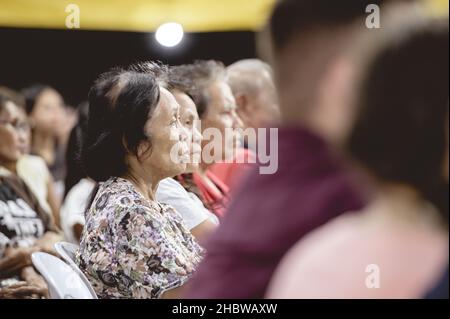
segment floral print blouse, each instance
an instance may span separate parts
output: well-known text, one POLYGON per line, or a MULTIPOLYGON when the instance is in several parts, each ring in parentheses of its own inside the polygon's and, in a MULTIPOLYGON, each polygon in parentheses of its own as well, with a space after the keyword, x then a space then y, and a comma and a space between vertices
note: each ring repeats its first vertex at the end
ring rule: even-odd
POLYGON ((202 258, 204 252, 190 232, 183 224, 182 218, 171 206, 148 200, 141 195, 130 182, 122 178, 114 177, 100 184, 91 206, 86 213, 86 222, 76 259, 79 266, 91 283, 99 298, 159 298, 167 290, 181 286, 192 276, 202 258))

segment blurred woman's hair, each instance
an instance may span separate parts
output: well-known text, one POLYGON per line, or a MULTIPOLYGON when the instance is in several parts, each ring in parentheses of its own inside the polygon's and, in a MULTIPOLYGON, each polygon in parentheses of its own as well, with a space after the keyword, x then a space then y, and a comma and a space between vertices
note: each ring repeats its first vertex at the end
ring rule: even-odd
POLYGON ((33 111, 37 101, 40 96, 44 91, 48 89, 52 89, 52 87, 48 85, 42 84, 34 84, 30 86, 25 88, 21 92, 25 99, 25 109, 27 114, 31 114, 33 111))
POLYGON ((126 154, 137 154, 139 145, 144 141, 151 141, 151 137, 146 134, 144 127, 160 100, 160 86, 165 86, 165 79, 163 75, 167 73, 167 67, 153 63, 143 63, 124 68, 115 68, 99 76, 89 91, 89 109, 86 135, 82 147, 82 158, 83 168, 88 176, 98 182, 107 180, 110 176, 121 176, 127 172, 128 168, 126 161, 126 154))
POLYGON ((217 81, 226 80, 226 68, 222 62, 211 60, 199 60, 191 64, 176 66, 170 68, 170 74, 169 78, 172 83, 172 86, 181 88, 181 90, 189 95, 193 100, 197 108, 198 115, 201 119, 206 114, 207 108, 210 98, 208 91, 208 87, 217 81))
POLYGON ((68 141, 66 152, 66 166, 67 168, 65 180, 65 191, 64 198, 74 185, 76 185, 79 181, 87 176, 83 168, 81 161, 81 146, 86 134, 87 128, 89 105, 87 101, 80 104, 77 108, 78 116, 78 122, 71 131, 68 141))
POLYGON ((445 126, 448 113, 449 87, 449 33, 448 20, 440 21, 428 21, 389 38, 372 57, 363 76, 357 100, 357 114, 355 123, 347 143, 347 149, 350 155, 360 163, 382 182, 393 182, 407 184, 418 190, 423 197, 437 206, 448 222, 448 183, 443 176, 443 161, 448 144, 446 140, 445 126))

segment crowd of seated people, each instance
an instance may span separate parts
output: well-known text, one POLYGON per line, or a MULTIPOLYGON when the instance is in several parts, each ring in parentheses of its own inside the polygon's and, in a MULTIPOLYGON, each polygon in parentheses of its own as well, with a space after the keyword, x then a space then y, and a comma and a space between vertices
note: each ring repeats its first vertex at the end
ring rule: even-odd
POLYGON ((267 27, 258 38, 264 60, 244 59, 226 67, 221 61, 201 60, 174 67, 151 61, 115 67, 99 75, 88 92, 87 99, 76 108, 66 106, 62 95, 49 85, 38 84, 16 91, 0 85, 0 298, 49 298, 46 281, 33 266, 31 256, 36 251, 56 255, 53 244, 64 241, 77 245, 76 263, 100 298, 448 298, 448 111, 448 18, 429 17, 415 1, 373 0, 385 15, 383 29, 366 29, 366 1, 282 0, 276 4, 267 27), (272 174, 260 174, 259 163, 261 137, 270 139, 270 130, 252 140, 248 131, 277 127, 277 170, 272 174))
POLYGON ((26 155, 30 145, 30 127, 28 123, 24 107, 5 95, 0 95, 0 213, 0 277, 1 297, 8 296, 13 297, 26 296, 43 297, 47 296, 47 289, 45 281, 33 268, 31 258, 33 252, 42 251, 55 254, 53 244, 62 240, 52 214, 43 209, 38 198, 19 173, 20 161, 22 157, 26 155))

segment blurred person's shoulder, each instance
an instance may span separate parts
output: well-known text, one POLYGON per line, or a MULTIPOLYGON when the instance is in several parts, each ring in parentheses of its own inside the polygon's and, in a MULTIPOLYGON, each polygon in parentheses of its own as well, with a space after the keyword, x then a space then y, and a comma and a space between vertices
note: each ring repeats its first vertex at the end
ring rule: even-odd
POLYGON ((51 179, 51 174, 46 163, 45 163, 44 159, 39 156, 27 154, 21 157, 17 163, 17 173, 18 175, 32 191, 39 201, 39 203, 46 213, 50 213, 51 209, 49 205, 47 200, 48 192, 48 186, 51 179))
POLYGON ((47 188, 46 186, 50 179, 50 172, 47 165, 44 160, 44 159, 39 156, 27 154, 21 157, 17 163, 17 173, 34 191, 38 191, 42 187, 46 192, 47 188))
POLYGON ((87 178, 83 178, 76 184, 71 188, 66 197, 61 208, 61 213, 62 215, 74 213, 82 213, 85 209, 86 204, 88 203, 89 197, 94 189, 96 185, 94 181, 87 178))
POLYGON ((448 234, 435 232, 402 225, 377 223, 370 212, 365 211, 356 213, 350 212, 336 218, 311 233, 301 240, 286 254, 274 275, 268 294, 268 298, 420 298, 441 268, 448 260, 448 234))
POLYGON ((21 157, 18 162, 17 165, 18 174, 23 178, 30 175, 34 177, 39 175, 42 179, 47 180, 50 175, 49 170, 46 163, 45 163, 44 159, 36 155, 26 154, 21 157))

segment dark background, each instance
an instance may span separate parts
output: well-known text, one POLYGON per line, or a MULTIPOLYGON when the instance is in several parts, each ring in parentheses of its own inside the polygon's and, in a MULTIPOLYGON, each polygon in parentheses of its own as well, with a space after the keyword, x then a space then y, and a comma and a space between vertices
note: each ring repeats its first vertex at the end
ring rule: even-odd
POLYGON ((115 32, 95 31, 20 29, 0 28, 0 86, 7 86, 17 90, 34 83, 40 83, 49 84, 61 92, 67 103, 74 106, 86 99, 89 88, 98 75, 113 66, 124 66, 134 62, 146 60, 158 60, 170 65, 174 65, 192 62, 196 59, 214 59, 222 61, 227 65, 240 59, 255 57, 254 32, 244 32, 192 33, 185 35, 182 43, 174 48, 164 48, 157 43, 152 33, 115 32))

